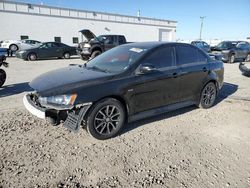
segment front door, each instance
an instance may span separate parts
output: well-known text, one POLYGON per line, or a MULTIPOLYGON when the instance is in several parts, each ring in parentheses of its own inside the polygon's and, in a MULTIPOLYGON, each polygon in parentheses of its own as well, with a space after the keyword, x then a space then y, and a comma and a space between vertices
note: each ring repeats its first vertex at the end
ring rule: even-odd
POLYGON ((115 39, 117 39, 113 36, 105 36, 106 39, 104 41, 104 45, 105 51, 109 50, 114 47, 116 46, 116 42, 115 39))
POLYGON ((133 90, 131 98, 131 106, 133 106, 132 113, 136 113, 156 108, 164 106, 175 103, 178 101, 179 84, 179 80, 178 76, 179 70, 175 65, 175 55, 174 48, 166 46, 159 48, 154 52, 150 55, 144 59, 140 66, 146 65, 146 64, 154 66, 156 69, 155 71, 147 74, 140 74, 135 75, 135 84, 129 88, 133 90))

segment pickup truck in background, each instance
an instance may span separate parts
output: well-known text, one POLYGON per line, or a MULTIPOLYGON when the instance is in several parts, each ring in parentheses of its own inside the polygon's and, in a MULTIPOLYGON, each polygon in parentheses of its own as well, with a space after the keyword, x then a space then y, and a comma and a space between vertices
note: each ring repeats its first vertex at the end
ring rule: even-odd
POLYGON ((104 52, 114 47, 127 43, 126 40, 125 36, 121 35, 101 35, 97 37, 89 30, 87 29, 85 29, 80 31, 82 34, 87 40, 80 43, 79 44, 77 50, 78 55, 80 56, 82 60, 85 60, 92 59, 104 52))
POLYGON ((222 57, 222 59, 224 62, 233 63, 237 60, 239 60, 250 61, 250 45, 248 42, 244 41, 224 41, 215 46, 216 47, 211 47, 211 50, 213 54, 220 54, 222 57))

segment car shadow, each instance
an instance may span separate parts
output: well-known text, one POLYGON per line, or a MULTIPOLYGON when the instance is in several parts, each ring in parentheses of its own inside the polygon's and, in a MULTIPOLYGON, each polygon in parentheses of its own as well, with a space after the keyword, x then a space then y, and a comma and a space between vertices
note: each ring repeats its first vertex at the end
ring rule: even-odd
POLYGON ((32 88, 27 84, 30 82, 26 82, 22 83, 18 83, 16 84, 4 85, 4 86, 0 88, 0 98, 5 97, 7 97, 13 95, 19 94, 23 92, 32 91, 32 88))
POLYGON ((172 117, 176 117, 186 113, 190 111, 198 108, 198 107, 194 105, 192 106, 191 106, 179 109, 165 113, 158 115, 157 115, 140 120, 139 120, 132 122, 128 123, 122 130, 120 134, 121 135, 126 133, 132 130, 140 127, 147 124, 163 120, 163 119, 167 119, 172 117))
POLYGON ((78 56, 71 56, 70 59, 60 58, 46 58, 38 59, 32 62, 40 61, 51 60, 59 60, 57 61, 64 60, 69 60, 67 61, 75 59, 80 59, 80 57, 78 56))
MULTIPOLYGON (((198 107, 194 105, 192 106, 191 106, 179 109, 169 112, 154 116, 153 116, 140 120, 129 123, 126 125, 120 134, 121 135, 139 127, 150 123, 160 121, 164 119, 167 119, 172 117, 176 117, 180 115, 184 114, 190 111, 198 108, 198 107)), ((217 105, 225 99, 237 91, 238 87, 238 85, 233 84, 225 82, 224 82, 223 86, 221 89, 216 101, 215 105, 217 105)))
POLYGON ((217 98, 216 104, 215 105, 219 104, 221 102, 225 99, 229 97, 231 95, 235 93, 238 89, 238 85, 233 84, 225 82, 224 83, 221 89, 217 98))

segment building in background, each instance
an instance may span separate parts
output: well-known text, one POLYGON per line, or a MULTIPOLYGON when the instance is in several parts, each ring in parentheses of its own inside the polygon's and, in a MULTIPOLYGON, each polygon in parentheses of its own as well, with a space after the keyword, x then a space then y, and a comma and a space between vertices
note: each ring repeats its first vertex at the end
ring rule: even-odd
POLYGON ((107 13, 91 11, 79 10, 48 6, 8 1, 0 1, 0 23, 1 27, 0 32, 0 40, 16 39, 33 39, 41 41, 59 41, 71 45, 82 41, 84 38, 78 31, 84 29, 89 29, 97 35, 104 34, 118 34, 125 35, 128 41, 134 42, 149 41, 175 41, 177 21, 148 18, 137 16, 131 16, 107 13))

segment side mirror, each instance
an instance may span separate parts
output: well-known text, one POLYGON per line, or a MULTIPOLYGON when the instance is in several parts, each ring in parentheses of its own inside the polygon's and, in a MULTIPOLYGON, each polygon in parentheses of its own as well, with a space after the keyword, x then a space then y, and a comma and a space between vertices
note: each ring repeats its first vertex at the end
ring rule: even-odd
POLYGON ((154 72, 157 70, 153 65, 149 64, 144 64, 143 66, 142 64, 139 70, 139 73, 142 74, 146 74, 154 72))

